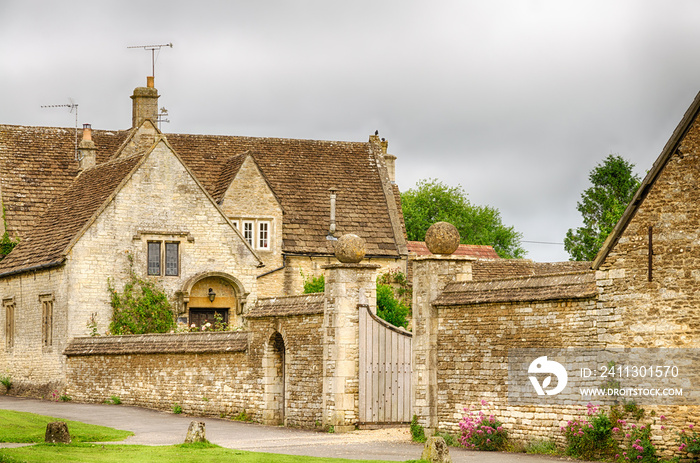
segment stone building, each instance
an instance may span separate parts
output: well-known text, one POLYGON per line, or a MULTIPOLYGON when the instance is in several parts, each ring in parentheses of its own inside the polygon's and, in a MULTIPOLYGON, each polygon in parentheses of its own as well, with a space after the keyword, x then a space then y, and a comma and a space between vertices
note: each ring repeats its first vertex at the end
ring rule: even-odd
POLYGON ((685 368, 684 402, 653 402, 646 410, 669 418, 662 426, 657 420, 653 427, 655 444, 669 453, 674 448, 677 430, 700 421, 696 390, 698 355, 683 349, 700 347, 700 319, 698 315, 700 271, 700 189, 700 97, 698 93, 621 218, 594 261, 544 264, 513 260, 471 262, 458 256, 418 256, 413 267, 414 301, 414 365, 415 411, 425 428, 455 431, 465 408, 488 400, 513 437, 525 441, 540 438, 564 440, 560 428, 581 415, 581 406, 590 401, 599 403, 605 399, 581 396, 562 405, 541 400, 536 404, 510 403, 509 352, 515 349, 567 349, 668 348, 657 355, 665 355, 666 365, 673 365, 672 349, 689 353, 676 367, 685 368))
POLYGON ((132 96, 132 126, 127 130, 93 130, 86 124, 81 131, 48 127, 0 126, 0 197, 4 213, 1 230, 20 244, 0 262, 0 287, 3 349, 0 355, 0 367, 28 384, 44 386, 63 377, 66 358, 61 354, 71 338, 89 333, 85 323, 94 318, 99 333, 106 332, 111 316, 108 283, 120 291, 130 271, 161 285, 177 310, 179 322, 198 325, 219 312, 231 326, 238 326, 259 298, 301 294, 304 279, 323 274, 322 266, 334 262, 333 249, 336 238, 351 232, 365 239, 368 261, 385 269, 406 270, 407 249, 398 189, 394 179, 394 156, 387 154, 387 142, 372 134, 367 143, 179 134, 164 135, 156 126, 159 95, 149 76, 147 87, 136 88, 132 96))

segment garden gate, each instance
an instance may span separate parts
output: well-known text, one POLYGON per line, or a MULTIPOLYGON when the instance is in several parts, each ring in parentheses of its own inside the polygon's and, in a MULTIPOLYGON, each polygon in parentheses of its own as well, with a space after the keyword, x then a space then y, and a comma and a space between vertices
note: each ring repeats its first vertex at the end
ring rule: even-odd
POLYGON ((409 423, 412 417, 411 356, 412 334, 404 329, 396 327, 377 317, 367 305, 359 305, 359 414, 359 425, 409 423))

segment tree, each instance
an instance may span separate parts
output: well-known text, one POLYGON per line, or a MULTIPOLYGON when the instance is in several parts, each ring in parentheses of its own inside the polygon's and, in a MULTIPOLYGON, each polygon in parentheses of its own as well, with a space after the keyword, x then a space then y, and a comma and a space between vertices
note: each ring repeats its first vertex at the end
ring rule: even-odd
POLYGON ((426 231, 433 223, 441 221, 449 222, 456 226, 460 234, 461 244, 491 245, 500 257, 507 258, 522 258, 526 252, 521 246, 522 234, 503 224, 498 209, 487 206, 476 206, 469 202, 461 186, 451 187, 435 179, 423 179, 418 182, 415 188, 408 190, 401 195, 401 201, 408 239, 415 241, 424 241, 426 231))
POLYGON ((640 178, 633 171, 634 165, 617 155, 609 154, 605 160, 594 167, 588 176, 592 186, 582 192, 581 201, 577 203, 577 209, 582 215, 584 226, 575 230, 569 229, 564 240, 566 250, 574 261, 594 260, 599 250, 632 199, 640 184, 640 178))

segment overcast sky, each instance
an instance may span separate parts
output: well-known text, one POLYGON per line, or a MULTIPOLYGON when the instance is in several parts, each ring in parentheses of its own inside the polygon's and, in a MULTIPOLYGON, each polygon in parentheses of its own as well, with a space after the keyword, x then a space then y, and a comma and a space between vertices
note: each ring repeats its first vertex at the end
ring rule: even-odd
POLYGON ((641 177, 645 175, 700 87, 700 1, 561 1, 356 1, 133 1, 95 2, 0 0, 0 124, 74 126, 74 116, 66 109, 42 109, 40 105, 78 103, 79 123, 91 123, 95 129, 126 129, 131 125, 131 94, 151 73, 151 53, 127 46, 174 43, 173 48, 163 48, 156 62, 156 84, 171 121, 162 128, 168 132, 364 141, 377 129, 389 140, 389 152, 397 156, 397 182, 403 191, 413 187, 417 180, 430 177, 465 188, 471 203, 499 208, 504 223, 522 232, 529 258, 539 261, 568 260, 562 245, 531 242, 562 243, 567 229, 582 225, 576 204, 588 183, 588 172, 611 152, 634 162, 641 177))

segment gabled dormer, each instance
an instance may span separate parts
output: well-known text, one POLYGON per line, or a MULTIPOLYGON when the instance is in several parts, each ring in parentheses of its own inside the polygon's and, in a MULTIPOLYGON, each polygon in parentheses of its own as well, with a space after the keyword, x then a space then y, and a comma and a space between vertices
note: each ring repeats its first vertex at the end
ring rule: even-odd
POLYGON ((220 205, 225 214, 239 230, 246 240, 259 254, 268 266, 276 263, 281 255, 282 245, 283 208, 251 153, 245 153, 232 158, 223 166, 220 182, 230 182, 225 189, 221 186, 222 195, 220 201, 220 205))

